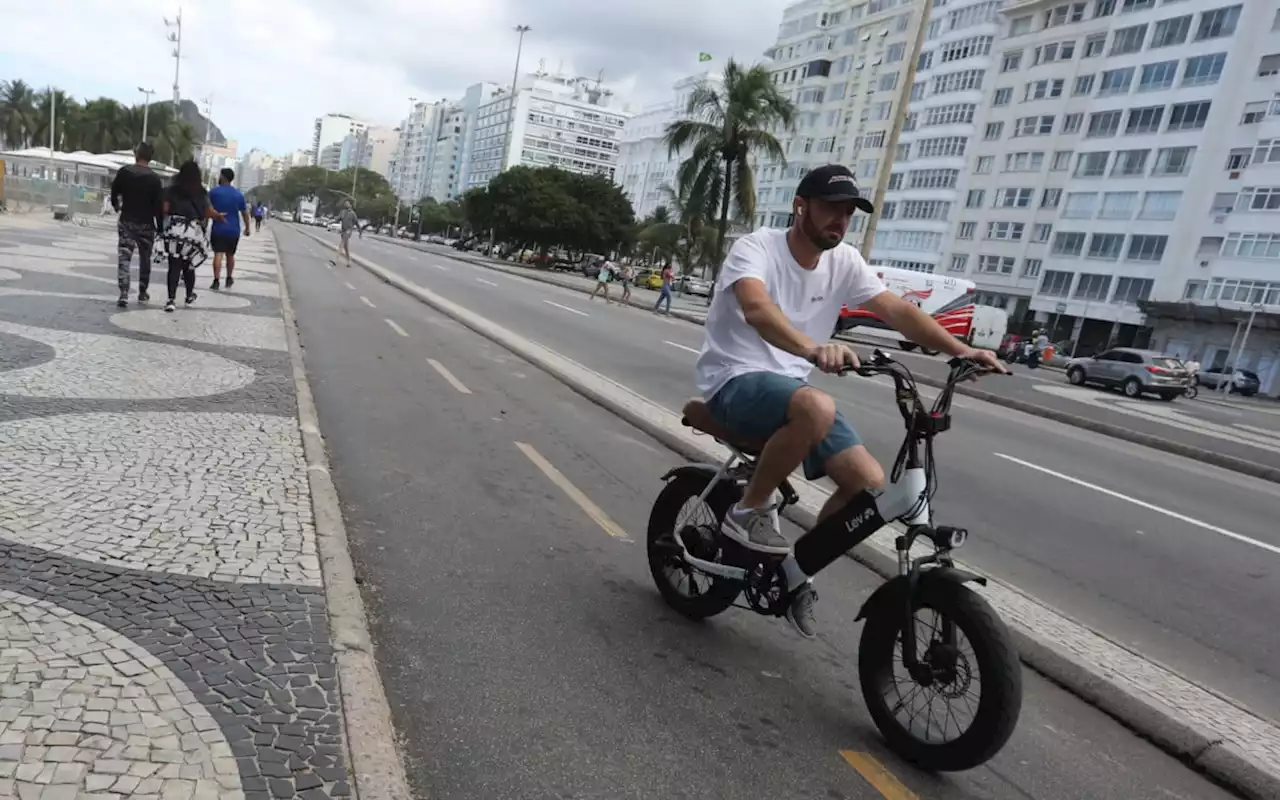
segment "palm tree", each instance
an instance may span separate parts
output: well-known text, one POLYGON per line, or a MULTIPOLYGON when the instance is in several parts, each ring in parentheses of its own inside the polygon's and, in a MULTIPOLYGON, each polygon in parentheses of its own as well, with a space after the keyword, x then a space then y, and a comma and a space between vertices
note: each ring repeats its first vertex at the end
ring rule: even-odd
POLYGON ((80 104, 63 90, 50 88, 34 95, 34 126, 30 133, 30 140, 38 146, 49 146, 51 139, 51 124, 54 128, 52 138, 54 150, 65 150, 70 143, 67 135, 75 129, 75 120, 81 111, 80 104))
POLYGON ((17 149, 29 146, 35 126, 35 93, 29 85, 19 79, 9 82, 0 82, 0 136, 9 148, 17 149))
POLYGON ((130 127, 131 121, 129 111, 114 99, 102 97, 86 103, 77 119, 73 138, 75 147, 97 153, 105 153, 129 147, 133 137, 130 127))
MULTIPOLYGON (((156 147, 156 157, 160 162, 173 166, 177 166, 193 156, 197 141, 196 135, 190 124, 174 115, 172 104, 162 103, 151 106, 148 128, 148 138, 156 147)), ((141 132, 141 114, 137 113, 139 137, 141 132)))
POLYGON ((794 121, 795 109, 792 103, 776 89, 771 72, 761 64, 745 69, 732 59, 725 66, 722 87, 703 83, 692 91, 686 111, 688 118, 668 125, 666 136, 669 154, 674 156, 688 148, 690 156, 681 163, 677 176, 681 191, 691 198, 719 199, 719 225, 713 265, 713 280, 723 259, 724 240, 728 229, 731 200, 736 202, 737 218, 748 222, 755 215, 755 184, 749 157, 756 150, 769 159, 786 163, 782 146, 770 131, 780 128, 790 129, 794 121))

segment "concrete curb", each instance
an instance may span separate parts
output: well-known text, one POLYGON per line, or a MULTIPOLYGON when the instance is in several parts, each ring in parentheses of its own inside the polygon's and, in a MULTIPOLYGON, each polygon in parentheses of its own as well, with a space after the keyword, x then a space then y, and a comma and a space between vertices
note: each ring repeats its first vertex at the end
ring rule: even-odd
MULTIPOLYGON (((1280 728, 1213 690, 1196 683, 1044 605, 1014 587, 993 580, 981 592, 1005 620, 1018 645, 1023 662, 1140 734, 1173 756, 1251 800, 1272 800, 1280 796, 1280 728)), ((696 461, 720 462, 728 453, 721 445, 682 426, 677 415, 612 380, 510 331, 358 255, 352 259, 377 277, 551 374, 570 388, 652 436, 682 456, 696 461)), ((883 576, 897 574, 892 539, 896 532, 887 527, 848 555, 883 576)), ((788 518, 803 526, 811 526, 827 494, 823 489, 803 480, 795 482, 802 502, 787 511, 788 518)), ((337 247, 317 237, 311 237, 331 248, 337 247)))
POLYGON ((319 556, 322 566, 331 640, 335 652, 346 734, 346 744, 355 798, 359 800, 406 800, 413 797, 400 755, 386 695, 379 674, 364 606, 356 580, 337 492, 329 472, 327 456, 310 387, 305 372, 302 346, 274 233, 270 233, 277 252, 278 283, 297 400, 299 424, 307 467, 319 556))
MULTIPOLYGON (((1178 442, 1158 436, 1091 419, 1026 401, 997 394, 969 386, 962 386, 957 389, 958 393, 986 402, 1163 451, 1271 482, 1280 483, 1280 468, 1252 462, 1245 459, 1178 442)), ((453 260, 585 294, 590 294, 588 289, 560 282, 546 276, 503 265, 485 263, 459 256, 446 255, 453 260)), ((677 310, 669 316, 700 325, 704 324, 703 317, 677 310)), ((921 384, 941 389, 945 382, 918 373, 915 379, 921 384)), ((629 304, 633 307, 650 310, 648 305, 632 299, 629 304)))

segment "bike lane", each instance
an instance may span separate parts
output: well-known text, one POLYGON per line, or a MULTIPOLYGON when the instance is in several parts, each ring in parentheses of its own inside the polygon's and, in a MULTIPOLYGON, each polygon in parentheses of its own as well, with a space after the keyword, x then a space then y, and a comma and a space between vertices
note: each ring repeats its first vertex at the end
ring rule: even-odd
POLYGON ((734 609, 704 624, 690 624, 663 606, 649 576, 642 543, 650 505, 661 487, 659 476, 681 459, 520 359, 359 270, 324 266, 330 254, 299 236, 283 238, 285 267, 365 595, 372 607, 382 669, 417 791, 436 797, 880 797, 840 752, 869 753, 917 796, 931 798, 1223 797, 1227 795, 1088 706, 1028 672, 1022 724, 1009 746, 990 765, 960 775, 937 777, 916 772, 884 751, 856 689, 857 608, 880 580, 844 559, 820 576, 822 634, 817 642, 800 641, 783 624, 734 609), (566 485, 586 496, 585 509, 566 485))

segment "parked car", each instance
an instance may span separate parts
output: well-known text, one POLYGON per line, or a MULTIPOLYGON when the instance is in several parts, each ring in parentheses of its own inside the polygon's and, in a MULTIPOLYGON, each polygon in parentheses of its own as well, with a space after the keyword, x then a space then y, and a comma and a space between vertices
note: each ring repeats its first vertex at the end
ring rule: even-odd
POLYGON ((1191 382, 1192 374, 1180 359, 1155 351, 1130 348, 1112 348, 1094 356, 1069 359, 1066 365, 1067 380, 1075 386, 1094 384, 1110 388, 1120 388, 1127 397, 1138 398, 1147 393, 1155 394, 1165 401, 1171 401, 1182 395, 1191 382))
POLYGON ((711 283, 704 279, 693 276, 683 276, 678 283, 679 290, 685 293, 706 297, 710 296, 711 283))
POLYGON ((636 271, 635 280, 635 287, 641 288, 657 290, 661 288, 662 282, 660 271, 653 269, 640 269, 636 271))
POLYGON ((1198 382, 1202 385, 1212 390, 1220 390, 1224 383, 1230 382, 1229 392, 1235 392, 1247 397, 1255 395, 1260 389, 1260 378, 1254 371, 1243 369, 1235 370, 1231 367, 1219 367, 1200 370, 1197 376, 1198 382))

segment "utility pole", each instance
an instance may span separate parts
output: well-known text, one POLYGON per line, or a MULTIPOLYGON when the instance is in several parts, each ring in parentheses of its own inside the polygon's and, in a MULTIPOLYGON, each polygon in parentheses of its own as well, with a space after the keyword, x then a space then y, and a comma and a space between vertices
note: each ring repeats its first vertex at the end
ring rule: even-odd
POLYGON ((876 183, 876 189, 872 199, 875 204, 875 210, 871 217, 864 235, 860 251, 864 258, 870 263, 872 247, 883 207, 883 200, 891 173, 901 132, 906 118, 911 89, 915 79, 920 55, 926 36, 932 2, 920 2, 921 16, 909 56, 897 108, 893 116, 894 120, 885 147, 886 156, 884 165, 879 171, 876 183))
POLYGON ((56 94, 53 87, 49 86, 48 91, 50 102, 50 120, 49 143, 50 154, 49 165, 49 174, 50 180, 55 180, 54 154, 56 149, 55 145, 56 117, 56 94))
POLYGON ((138 87, 138 91, 144 95, 144 117, 143 121, 141 141, 145 142, 147 138, 149 117, 149 107, 151 103, 150 98, 156 93, 155 90, 146 89, 142 87, 138 87))
POLYGON ((175 120, 178 115, 180 99, 179 82, 182 39, 182 12, 180 6, 176 19, 171 22, 167 17, 163 19, 167 30, 172 27, 173 31, 167 32, 167 41, 173 44, 172 56, 175 61, 175 69, 173 89, 173 108, 175 120))
POLYGON ((203 108, 205 119, 203 142, 204 145, 208 145, 210 132, 213 96, 211 92, 209 95, 202 99, 203 108))
POLYGON ((368 134, 367 128, 356 136, 356 151, 353 164, 353 178, 352 182, 351 195, 354 201, 358 176, 363 146, 368 134))
POLYGON ((507 126, 501 163, 500 172, 507 168, 511 139, 516 111, 517 91, 519 68, 522 52, 523 39, 526 33, 530 31, 532 27, 525 25, 517 25, 514 30, 519 34, 517 53, 510 96, 511 100, 510 112, 507 126))

